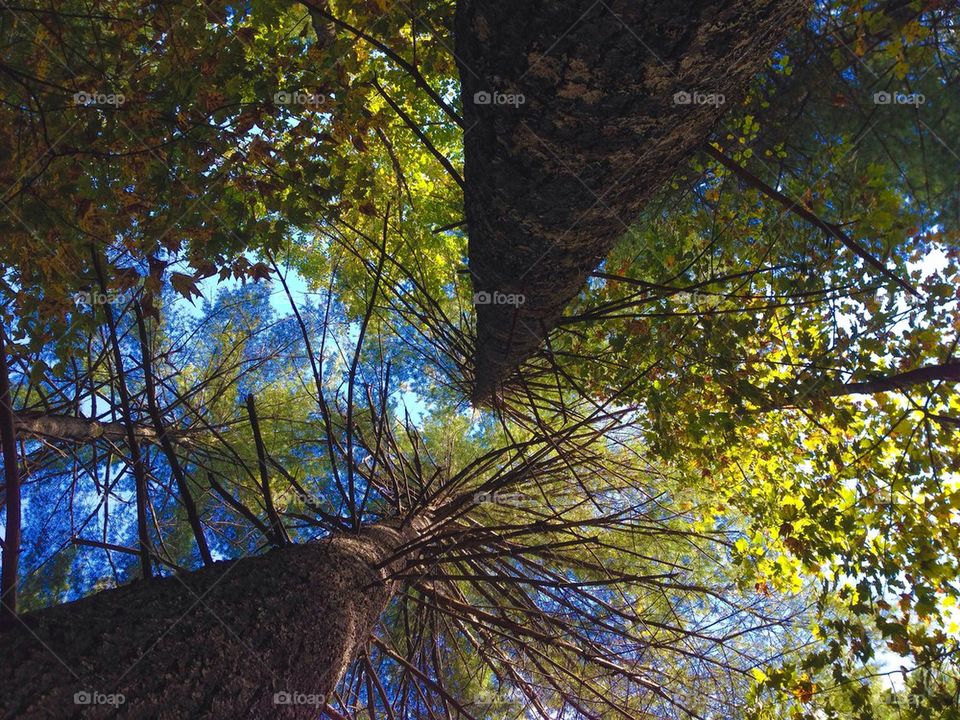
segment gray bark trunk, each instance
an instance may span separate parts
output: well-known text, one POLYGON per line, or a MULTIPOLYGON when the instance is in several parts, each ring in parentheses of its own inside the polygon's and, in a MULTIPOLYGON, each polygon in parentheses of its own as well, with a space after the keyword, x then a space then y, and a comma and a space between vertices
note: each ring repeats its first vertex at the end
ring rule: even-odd
POLYGON ((411 527, 398 530, 382 524, 363 529, 359 535, 340 534, 315 543, 275 550, 265 555, 216 564, 185 575, 137 582, 68 604, 25 615, 0 637, 4 670, 0 684, 0 718, 157 718, 164 720, 195 718, 317 718, 321 708, 314 702, 320 695, 329 695, 375 627, 397 584, 385 579, 402 561, 378 570, 374 567, 416 536, 411 527), (288 693, 295 703, 275 704, 275 693, 288 693))
POLYGON ((465 199, 471 275, 475 289, 495 302, 477 305, 474 404, 489 402, 516 367, 536 352, 546 332, 555 326, 564 308, 652 195, 706 138, 721 114, 735 104, 775 47, 805 16, 808 0, 622 0, 557 2, 553 0, 460 0, 456 11, 456 55, 460 70, 465 124, 465 199), (523 304, 509 304, 510 296, 523 296, 523 304))
MULTIPOLYGON (((96 420, 81 417, 33 412, 15 413, 15 421, 17 434, 24 437, 34 437, 66 442, 87 443, 102 439, 123 443, 127 438, 125 425, 120 422, 100 422, 96 420)), ((148 426, 137 425, 133 432, 139 441, 154 443, 159 441, 155 430, 148 426)), ((167 433, 172 442, 186 444, 188 440, 181 431, 168 428, 167 433)))

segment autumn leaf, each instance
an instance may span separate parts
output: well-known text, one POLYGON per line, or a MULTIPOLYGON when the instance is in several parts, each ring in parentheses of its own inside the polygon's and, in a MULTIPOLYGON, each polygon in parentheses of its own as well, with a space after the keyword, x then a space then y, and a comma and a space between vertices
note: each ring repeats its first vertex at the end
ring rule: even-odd
POLYGON ((192 276, 177 272, 170 274, 170 282, 176 292, 192 303, 194 297, 202 297, 202 294, 197 287, 195 279, 192 276))

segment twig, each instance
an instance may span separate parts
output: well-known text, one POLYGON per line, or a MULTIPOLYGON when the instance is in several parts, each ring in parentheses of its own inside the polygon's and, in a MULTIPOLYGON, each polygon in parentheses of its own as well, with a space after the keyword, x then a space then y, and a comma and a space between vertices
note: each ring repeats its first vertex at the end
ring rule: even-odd
POLYGON ((920 298, 921 294, 911 285, 888 269, 882 262, 875 258, 865 249, 849 237, 838 225, 826 222, 799 202, 791 199, 766 183, 742 166, 708 143, 706 147, 706 152, 736 175, 779 203, 788 211, 806 220, 836 239, 884 276, 914 296, 920 298))

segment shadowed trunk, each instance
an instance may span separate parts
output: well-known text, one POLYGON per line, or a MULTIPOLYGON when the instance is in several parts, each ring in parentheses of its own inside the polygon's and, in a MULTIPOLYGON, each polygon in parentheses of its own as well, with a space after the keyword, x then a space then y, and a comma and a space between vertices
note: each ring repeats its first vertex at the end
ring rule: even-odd
POLYGON ((0 630, 15 619, 17 600, 17 589, 21 532, 21 515, 19 461, 15 433, 15 424, 11 398, 5 333, 0 327, 0 446, 3 464, 3 494, 0 498, 0 507, 6 510, 0 574, 0 630))
POLYGON ((0 687, 0 716, 36 718, 110 717, 175 719, 196 718, 318 718, 318 697, 329 694, 372 632, 397 585, 384 579, 403 562, 397 559, 379 571, 375 567, 416 536, 416 530, 381 524, 367 527, 356 535, 339 534, 315 543, 278 549, 265 555, 220 563, 180 576, 136 582, 71 603, 25 615, 18 624, 0 637, 4 671, 0 687), (275 704, 275 693, 288 693, 296 702, 275 704))
POLYGON ((807 0, 754 0, 559 2, 500 0, 461 0, 456 11, 456 52, 461 79, 465 124, 465 197, 471 271, 477 307, 474 404, 486 403, 518 365, 535 353, 545 333, 554 327, 562 311, 648 199, 704 140, 722 113, 737 101, 780 40, 805 16, 807 0))

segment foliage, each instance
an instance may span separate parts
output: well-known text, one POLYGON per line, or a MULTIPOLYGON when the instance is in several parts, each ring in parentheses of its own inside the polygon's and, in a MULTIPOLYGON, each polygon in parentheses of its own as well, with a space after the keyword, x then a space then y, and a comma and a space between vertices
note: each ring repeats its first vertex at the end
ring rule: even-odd
POLYGON ((957 10, 942 4, 822 2, 696 156, 652 202, 591 279, 543 350, 512 378, 496 411, 465 406, 473 332, 463 265, 460 99, 451 36, 454 2, 164 3, 108 0, 3 9, 2 136, 2 294, 17 413, 92 419, 139 428, 147 471, 147 538, 138 531, 137 487, 128 439, 95 428, 89 443, 29 433, 20 439, 25 517, 20 594, 22 610, 70 600, 137 576, 137 546, 149 544, 163 574, 203 563, 185 499, 193 499, 214 558, 239 557, 387 518, 429 511, 435 529, 366 653, 343 680, 333 706, 346 715, 386 717, 955 717, 960 557, 960 395, 955 374, 960 276, 957 193, 957 10), (266 493, 246 397, 250 395, 265 449, 266 493), (941 368, 928 379, 878 387, 921 368, 941 368), (151 377, 163 427, 150 417, 151 377), (172 456, 154 438, 166 430, 174 442, 172 456))

